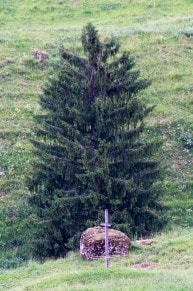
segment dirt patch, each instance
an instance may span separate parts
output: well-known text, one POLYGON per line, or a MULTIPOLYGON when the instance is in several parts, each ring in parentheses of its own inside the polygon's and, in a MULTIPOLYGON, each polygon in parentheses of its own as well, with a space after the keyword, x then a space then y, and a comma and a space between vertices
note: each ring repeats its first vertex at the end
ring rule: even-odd
POLYGON ((136 269, 153 269, 157 267, 158 265, 158 263, 152 262, 145 262, 147 263, 135 264, 134 267, 136 269))
POLYGON ((141 240, 137 240, 136 243, 140 245, 142 245, 151 246, 153 242, 153 240, 151 239, 143 239, 141 240))

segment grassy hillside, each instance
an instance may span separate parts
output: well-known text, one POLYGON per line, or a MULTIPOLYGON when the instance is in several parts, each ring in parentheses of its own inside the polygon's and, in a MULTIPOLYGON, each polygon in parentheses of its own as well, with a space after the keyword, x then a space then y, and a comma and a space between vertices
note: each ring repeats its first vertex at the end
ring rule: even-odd
POLYGON ((193 282, 193 278, 192 274, 193 268, 193 235, 192 228, 188 231, 173 232, 168 234, 155 237, 152 246, 139 246, 134 242, 129 257, 121 258, 114 258, 110 260, 110 269, 105 269, 103 259, 96 261, 85 261, 80 258, 78 254, 72 253, 65 259, 61 259, 56 261, 49 261, 41 265, 31 262, 28 266, 8 271, 2 271, 0 274, 0 289, 3 290, 68 290, 121 290, 144 290, 152 291, 159 290, 178 290, 185 291, 192 290, 193 282))
MULTIPOLYGON (((33 115, 39 112, 38 97, 47 74, 48 65, 39 63, 34 57, 33 52, 37 49, 46 51, 49 55, 50 62, 57 60, 58 47, 62 45, 80 54, 80 36, 82 28, 88 21, 92 21, 97 27, 101 35, 105 40, 111 34, 119 37, 123 50, 130 50, 136 58, 136 62, 144 77, 152 80, 152 84, 141 96, 147 104, 157 104, 156 108, 147 121, 149 134, 156 136, 163 136, 164 143, 161 163, 167 167, 166 175, 163 185, 166 191, 165 203, 171 207, 168 214, 171 224, 181 225, 185 227, 193 225, 193 117, 193 73, 192 68, 193 46, 193 37, 187 37, 184 32, 192 31, 193 23, 193 0, 159 0, 155 1, 135 0, 126 1, 122 0, 95 1, 83 0, 28 0, 6 1, 0 0, 0 24, 1 28, 0 41, 0 182, 0 250, 4 250, 14 245, 15 252, 24 240, 23 231, 26 235, 26 240, 30 240, 30 226, 27 219, 29 210, 26 206, 26 198, 28 193, 24 181, 29 168, 31 157, 31 146, 29 142, 33 120, 33 115)), ((0 266, 2 252, 0 256, 0 266)))

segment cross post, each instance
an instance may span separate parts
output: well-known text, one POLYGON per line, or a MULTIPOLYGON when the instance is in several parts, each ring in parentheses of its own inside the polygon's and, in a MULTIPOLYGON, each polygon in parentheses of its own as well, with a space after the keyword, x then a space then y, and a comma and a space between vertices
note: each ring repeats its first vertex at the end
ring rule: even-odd
POLYGON ((101 223, 100 225, 104 227, 105 227, 105 265, 107 269, 109 266, 109 248, 108 233, 108 228, 111 227, 111 224, 108 223, 108 209, 105 209, 105 223, 101 223))

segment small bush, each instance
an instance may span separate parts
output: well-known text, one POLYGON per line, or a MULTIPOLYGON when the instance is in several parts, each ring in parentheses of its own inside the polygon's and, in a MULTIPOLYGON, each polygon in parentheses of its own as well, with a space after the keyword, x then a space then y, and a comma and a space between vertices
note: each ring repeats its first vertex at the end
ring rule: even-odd
POLYGON ((25 262, 23 258, 19 257, 17 257, 14 253, 10 253, 8 256, 7 253, 4 257, 0 258, 0 269, 7 269, 16 268, 20 266, 25 262))
POLYGON ((189 149, 193 147, 193 132, 189 130, 185 131, 180 135, 180 140, 182 143, 182 144, 184 147, 189 149))
POLYGON ((119 3, 105 3, 100 6, 101 10, 106 11, 113 10, 119 8, 121 4, 119 3))

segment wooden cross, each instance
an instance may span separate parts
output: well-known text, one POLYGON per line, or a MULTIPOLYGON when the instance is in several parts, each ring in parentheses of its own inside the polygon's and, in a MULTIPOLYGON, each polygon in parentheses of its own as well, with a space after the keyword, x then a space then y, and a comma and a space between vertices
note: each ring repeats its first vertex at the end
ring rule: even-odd
POLYGON ((105 223, 101 223, 100 225, 104 227, 105 227, 105 265, 107 269, 109 266, 109 249, 108 234, 108 228, 111 227, 111 224, 108 223, 108 209, 105 209, 105 223))

